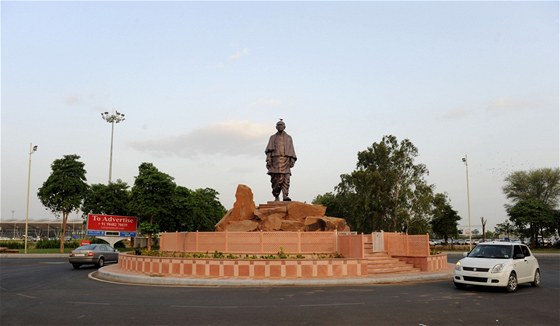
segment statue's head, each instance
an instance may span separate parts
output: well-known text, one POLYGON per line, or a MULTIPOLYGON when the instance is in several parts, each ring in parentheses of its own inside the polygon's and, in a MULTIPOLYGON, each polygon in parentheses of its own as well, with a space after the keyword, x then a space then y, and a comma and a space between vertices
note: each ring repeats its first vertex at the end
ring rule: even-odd
POLYGON ((278 121, 276 125, 276 129, 280 132, 284 131, 285 127, 285 124, 281 118, 280 121, 278 121))

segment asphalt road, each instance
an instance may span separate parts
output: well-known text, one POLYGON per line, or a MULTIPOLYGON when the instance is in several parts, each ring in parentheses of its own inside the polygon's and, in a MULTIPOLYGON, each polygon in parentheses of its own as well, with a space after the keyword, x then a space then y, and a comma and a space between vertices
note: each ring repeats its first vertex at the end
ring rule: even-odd
MULTIPOLYGON (((478 325, 560 325, 560 255, 538 256, 542 271, 542 286, 536 289, 524 284, 513 295, 499 289, 472 288, 457 291, 450 280, 425 283, 384 285, 312 287, 240 287, 236 288, 218 287, 158 287, 114 284, 96 281, 87 277, 97 269, 84 267, 74 271, 65 258, 0 258, 0 325, 15 325, 248 325, 478 325)), ((451 254, 448 261, 455 262, 460 256, 451 254)))

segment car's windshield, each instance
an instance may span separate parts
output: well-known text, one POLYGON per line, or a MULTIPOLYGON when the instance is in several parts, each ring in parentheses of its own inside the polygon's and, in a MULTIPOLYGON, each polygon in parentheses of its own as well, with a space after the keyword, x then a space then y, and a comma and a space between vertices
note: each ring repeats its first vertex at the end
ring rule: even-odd
POLYGON ((508 245, 486 245, 482 244, 475 247, 468 255, 468 257, 485 258, 495 258, 508 259, 512 257, 512 246, 508 245))

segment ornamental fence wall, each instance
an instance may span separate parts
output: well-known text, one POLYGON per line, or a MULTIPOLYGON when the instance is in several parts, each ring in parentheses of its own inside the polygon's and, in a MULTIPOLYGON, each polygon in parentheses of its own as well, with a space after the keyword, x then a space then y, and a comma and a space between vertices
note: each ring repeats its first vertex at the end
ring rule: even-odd
POLYGON ((332 253, 337 252, 337 232, 283 232, 186 232, 164 233, 160 234, 160 251, 166 251, 211 253, 216 251, 224 253, 253 254, 275 254, 282 250, 284 253, 297 254, 332 253))
POLYGON ((393 232, 383 232, 383 236, 384 250, 391 256, 398 256, 421 257, 430 256, 429 236, 428 234, 420 235, 411 235, 393 232))
POLYGON ((276 254, 281 251, 288 254, 300 254, 304 255, 319 254, 340 254, 344 257, 364 259, 365 255, 365 243, 372 243, 373 251, 386 251, 389 255, 394 256, 424 257, 430 255, 429 235, 409 235, 401 233, 382 232, 383 242, 383 248, 374 248, 380 246, 379 241, 375 242, 373 234, 367 234, 343 233, 335 231, 313 232, 294 232, 283 231, 279 232, 184 232, 164 233, 160 234, 160 251, 212 253, 216 251, 224 253, 249 254, 276 254))

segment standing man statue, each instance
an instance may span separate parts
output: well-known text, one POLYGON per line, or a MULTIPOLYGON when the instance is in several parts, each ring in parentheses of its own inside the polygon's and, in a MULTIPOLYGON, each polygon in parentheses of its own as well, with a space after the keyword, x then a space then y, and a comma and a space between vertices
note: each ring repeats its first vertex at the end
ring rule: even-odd
POLYGON ((266 166, 271 179, 272 193, 276 201, 279 201, 280 192, 282 192, 283 197, 283 201, 292 201, 289 197, 289 192, 291 169, 294 165, 297 159, 294 148, 291 136, 284 131, 285 127, 285 124, 281 118, 276 125, 277 132, 271 136, 265 151, 266 157, 266 166))

